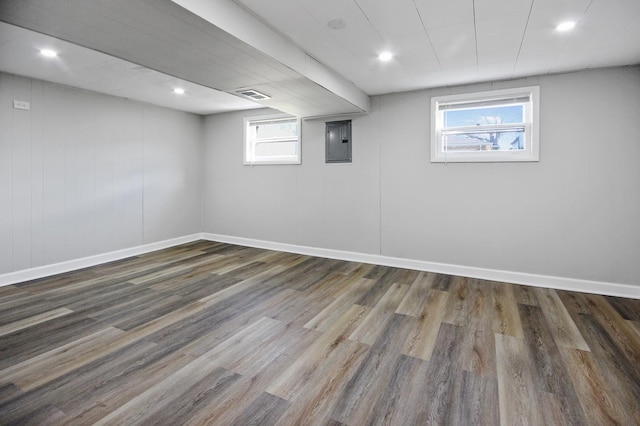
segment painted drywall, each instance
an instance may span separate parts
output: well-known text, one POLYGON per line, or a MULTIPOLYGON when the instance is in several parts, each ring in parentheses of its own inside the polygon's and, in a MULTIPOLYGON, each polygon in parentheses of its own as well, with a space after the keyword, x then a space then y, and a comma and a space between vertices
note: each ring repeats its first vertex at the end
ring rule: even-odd
MULTIPOLYGON (((370 115, 353 117, 353 163, 349 165, 324 165, 324 120, 303 120, 301 166, 242 166, 242 121, 247 112, 220 114, 205 118, 204 141, 203 230, 210 233, 293 244, 474 267, 606 282, 640 285, 640 170, 636 163, 640 157, 640 67, 595 70, 501 82, 374 96, 370 115), (532 85, 541 86, 540 162, 531 163, 434 164, 429 162, 430 104, 431 96, 532 85)), ((269 111, 251 111, 251 115, 265 114, 269 111)))
POLYGON ((0 274, 26 269, 142 245, 199 232, 201 225, 200 153, 202 134, 202 120, 199 116, 5 73, 0 73, 0 274), (30 101, 31 111, 13 109, 13 100, 30 101))
POLYGON ((637 133, 640 129, 640 70, 636 68, 600 70, 534 78, 513 82, 486 84, 414 94, 390 95, 377 99, 377 110, 380 120, 391 124, 381 133, 383 138, 400 144, 382 144, 382 247, 387 255, 495 269, 618 283, 640 284, 640 229, 633 218, 640 217, 640 168, 635 164, 640 155, 637 133), (430 96, 513 86, 541 85, 540 161, 536 163, 438 164, 425 163, 428 153, 426 145, 429 123, 420 119, 427 116, 430 96), (394 133, 402 130, 412 125, 411 136, 395 140, 394 133))
MULTIPOLYGON (((305 120, 302 124, 302 165, 243 166, 243 120, 245 116, 273 115, 273 110, 264 109, 245 112, 212 115, 205 119, 204 140, 203 226, 205 232, 272 241, 368 253, 379 253, 379 152, 376 145, 359 144, 353 147, 354 162, 348 165, 342 164, 325 165, 324 160, 324 122, 319 120, 305 120)), ((354 126, 353 139, 369 140, 375 137, 375 129, 368 126, 354 126)), ((354 118, 355 124, 360 118, 354 118)))

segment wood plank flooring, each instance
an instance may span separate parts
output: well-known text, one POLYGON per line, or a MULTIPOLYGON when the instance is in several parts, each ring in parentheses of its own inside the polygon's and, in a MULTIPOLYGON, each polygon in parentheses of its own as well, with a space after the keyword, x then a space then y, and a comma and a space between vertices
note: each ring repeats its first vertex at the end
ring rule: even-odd
POLYGON ((202 241, 53 277, 0 288, 0 424, 23 425, 33 424, 264 425, 498 425, 640 425, 640 301, 522 286, 269 251, 212 242, 202 241))

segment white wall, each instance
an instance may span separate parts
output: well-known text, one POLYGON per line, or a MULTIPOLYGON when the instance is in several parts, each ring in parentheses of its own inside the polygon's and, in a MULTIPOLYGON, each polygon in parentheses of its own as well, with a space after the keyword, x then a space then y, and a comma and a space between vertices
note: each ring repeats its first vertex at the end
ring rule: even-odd
POLYGON ((201 227, 200 183, 201 179, 200 158, 202 118, 198 116, 0 72, 0 274, 11 272, 136 246, 199 232, 201 227), (13 99, 30 101, 31 111, 13 109, 13 99))
MULTIPOLYGON (((589 280, 640 285, 640 166, 640 67, 597 70, 519 80, 377 96, 372 99, 372 114, 353 118, 353 165, 324 165, 324 121, 303 121, 302 166, 242 166, 242 119, 247 113, 227 113, 205 118, 203 206, 204 232, 309 246, 476 267, 589 280), (429 112, 431 96, 527 85, 541 85, 540 162, 534 163, 435 164, 429 162, 429 112)), ((252 116, 265 111, 251 111, 252 116)))
POLYGON ((451 264, 580 279, 640 285, 640 166, 640 67, 588 71, 507 82, 374 96, 371 115, 353 117, 353 163, 349 165, 324 165, 324 120, 303 121, 303 165, 290 166, 242 166, 242 129, 244 116, 273 113, 268 110, 219 114, 202 119, 197 116, 27 78, 0 73, 0 274, 193 234, 200 231, 291 244, 451 264), (429 162, 429 109, 431 96, 536 84, 541 86, 541 151, 539 163, 433 164, 429 162), (13 99, 31 101, 31 112, 12 109, 13 99))
MULTIPOLYGON (((273 110, 264 109, 213 115, 205 119, 203 206, 203 227, 206 232, 286 243, 370 253, 379 253, 379 178, 380 174, 377 141, 373 145, 357 144, 353 147, 354 164, 349 165, 324 165, 324 121, 303 121, 302 134, 302 165, 268 165, 244 166, 242 161, 243 149, 243 117, 274 114, 273 110)), ((353 137, 357 140, 373 140, 376 134, 375 130, 366 126, 353 126, 353 137)))

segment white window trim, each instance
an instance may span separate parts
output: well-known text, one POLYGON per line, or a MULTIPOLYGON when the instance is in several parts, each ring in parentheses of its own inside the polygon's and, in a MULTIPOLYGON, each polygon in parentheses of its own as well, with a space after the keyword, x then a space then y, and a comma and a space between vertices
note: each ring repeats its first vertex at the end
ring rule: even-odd
POLYGON ((243 165, 280 165, 301 164, 301 158, 302 154, 301 149, 301 118, 285 114, 278 114, 276 115, 256 116, 246 117, 244 118, 243 129, 243 165), (272 157, 268 160, 264 160, 252 161, 248 159, 248 152, 251 148, 248 139, 247 131, 250 123, 261 121, 290 120, 294 118, 297 122, 298 135, 297 136, 298 154, 294 159, 292 156, 272 157))
MULTIPOLYGON (((431 97, 431 162, 532 162, 539 161, 539 86, 529 86, 509 89, 505 89, 436 97, 431 97), (464 152, 445 151, 443 147, 442 128, 442 115, 438 113, 440 104, 464 101, 479 101, 508 96, 516 96, 530 94, 531 102, 525 109, 525 133, 526 137, 525 150, 519 151, 498 151, 464 152)), ((512 125, 503 125, 507 127, 515 127, 512 125)))

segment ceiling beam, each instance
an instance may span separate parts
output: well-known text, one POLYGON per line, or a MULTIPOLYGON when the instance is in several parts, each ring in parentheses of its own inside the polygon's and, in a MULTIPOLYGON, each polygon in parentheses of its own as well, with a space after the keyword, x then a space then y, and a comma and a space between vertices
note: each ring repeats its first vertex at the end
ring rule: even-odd
POLYGON ((169 0, 114 0, 107 2, 96 0, 3 0, 0 4, 0 20, 117 57, 181 79, 236 95, 239 89, 253 88, 272 97, 259 103, 298 116, 306 117, 361 113, 369 111, 369 96, 342 77, 313 59, 287 39, 230 0, 218 0, 214 2, 182 2, 196 12, 169 0))

